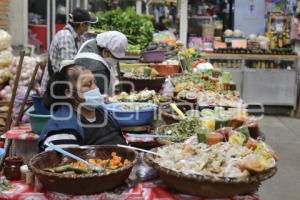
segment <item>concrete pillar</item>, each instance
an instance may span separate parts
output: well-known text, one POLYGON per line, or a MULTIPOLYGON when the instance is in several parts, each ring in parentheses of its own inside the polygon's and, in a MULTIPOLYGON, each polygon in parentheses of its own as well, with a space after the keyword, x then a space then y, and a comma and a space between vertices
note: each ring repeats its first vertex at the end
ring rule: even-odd
POLYGON ((28 0, 10 0, 9 3, 9 11, 10 9, 9 16, 9 31, 12 36, 12 45, 27 45, 28 43, 28 0))
POLYGON ((188 22, 188 0, 180 0, 179 4, 180 6, 180 27, 179 25, 180 29, 179 34, 180 42, 181 40, 186 47, 187 42, 187 38, 188 22))

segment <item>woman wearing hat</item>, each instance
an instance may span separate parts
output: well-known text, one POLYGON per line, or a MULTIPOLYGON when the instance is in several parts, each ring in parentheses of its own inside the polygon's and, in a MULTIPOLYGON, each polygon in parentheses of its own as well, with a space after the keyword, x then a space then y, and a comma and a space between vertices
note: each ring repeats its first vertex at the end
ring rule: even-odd
POLYGON ((75 57, 75 63, 82 66, 85 66, 91 70, 94 75, 96 79, 96 83, 100 90, 102 94, 113 95, 115 86, 118 82, 117 75, 117 64, 119 59, 125 56, 125 51, 127 47, 128 43, 127 39, 125 35, 117 31, 109 31, 97 35, 95 39, 88 40, 82 45, 75 57))
POLYGON ((42 85, 42 89, 43 93, 46 89, 46 86, 49 79, 54 73, 58 71, 60 65, 63 60, 74 59, 74 58, 78 51, 81 43, 80 37, 88 30, 90 23, 97 23, 97 18, 90 15, 87 10, 80 8, 75 8, 72 13, 69 14, 69 21, 67 25, 61 30, 57 32, 52 41, 49 49, 48 56, 48 64, 46 68, 43 76, 42 85))

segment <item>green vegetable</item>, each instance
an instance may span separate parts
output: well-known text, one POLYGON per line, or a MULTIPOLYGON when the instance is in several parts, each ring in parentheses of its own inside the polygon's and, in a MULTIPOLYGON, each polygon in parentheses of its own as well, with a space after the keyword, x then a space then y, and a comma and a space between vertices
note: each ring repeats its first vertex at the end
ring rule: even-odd
POLYGON ((245 142, 248 141, 249 137, 250 137, 250 133, 248 127, 240 127, 235 130, 241 133, 246 137, 245 142))
POLYGON ((152 107, 147 105, 132 104, 134 105, 126 104, 122 106, 121 105, 120 110, 125 111, 133 111, 144 110, 149 109, 152 107))
POLYGON ((143 73, 144 77, 150 77, 152 70, 150 67, 144 67, 143 69, 143 73))
POLYGON ((72 171, 70 170, 71 166, 72 165, 67 164, 67 165, 60 166, 53 169, 55 173, 62 173, 68 171, 72 171))
POLYGON ((187 139, 191 136, 197 134, 197 128, 198 130, 201 126, 201 122, 199 118, 186 118, 186 119, 179 122, 179 123, 172 125, 174 126, 169 127, 162 131, 166 134, 170 134, 175 136, 171 138, 170 137, 170 141, 175 142, 182 142, 187 139))
POLYGON ((135 45, 129 44, 126 50, 126 52, 128 52, 130 54, 135 54, 136 55, 141 53, 141 48, 139 44, 135 45))
POLYGON ((114 30, 119 31, 126 35, 128 39, 130 44, 136 45, 140 45, 141 48, 145 48, 153 39, 154 28, 151 20, 153 16, 142 15, 138 15, 133 7, 131 7, 124 10, 118 8, 114 10, 102 13, 95 13, 99 20, 96 24, 92 26, 94 30, 109 31, 114 30))
POLYGON ((72 167, 73 166, 69 164, 65 164, 67 165, 63 165, 55 168, 46 168, 43 170, 49 172, 54 173, 58 173, 73 172, 77 174, 86 174, 90 172, 86 170, 80 168, 72 167))
POLYGON ((0 180, 0 192, 8 190, 12 188, 14 188, 14 184, 13 186, 5 177, 1 177, 0 180))

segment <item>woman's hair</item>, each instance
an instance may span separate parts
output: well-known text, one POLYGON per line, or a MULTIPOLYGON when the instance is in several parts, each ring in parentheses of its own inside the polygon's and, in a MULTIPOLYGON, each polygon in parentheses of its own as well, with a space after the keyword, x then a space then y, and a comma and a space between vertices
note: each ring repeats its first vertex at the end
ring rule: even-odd
POLYGON ((48 82, 45 94, 44 95, 44 99, 43 101, 45 106, 50 109, 52 104, 61 102, 62 103, 70 103, 70 100, 66 98, 65 92, 66 90, 70 90, 70 92, 73 92, 76 85, 77 81, 80 76, 81 72, 88 69, 82 66, 74 65, 69 65, 57 72, 52 76, 48 82))

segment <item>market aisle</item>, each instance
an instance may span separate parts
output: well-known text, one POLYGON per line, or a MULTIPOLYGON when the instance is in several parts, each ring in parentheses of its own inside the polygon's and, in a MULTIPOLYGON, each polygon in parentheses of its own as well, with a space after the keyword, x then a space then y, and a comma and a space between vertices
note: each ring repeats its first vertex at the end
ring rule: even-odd
POLYGON ((300 120, 287 117, 272 117, 268 116, 263 119, 260 124, 263 131, 267 137, 267 143, 271 145, 279 155, 279 169, 275 177, 265 182, 259 193, 262 200, 280 200, 284 199, 289 200, 294 200, 299 199, 300 177, 299 166, 300 168, 300 151, 299 147, 300 143, 300 120))

